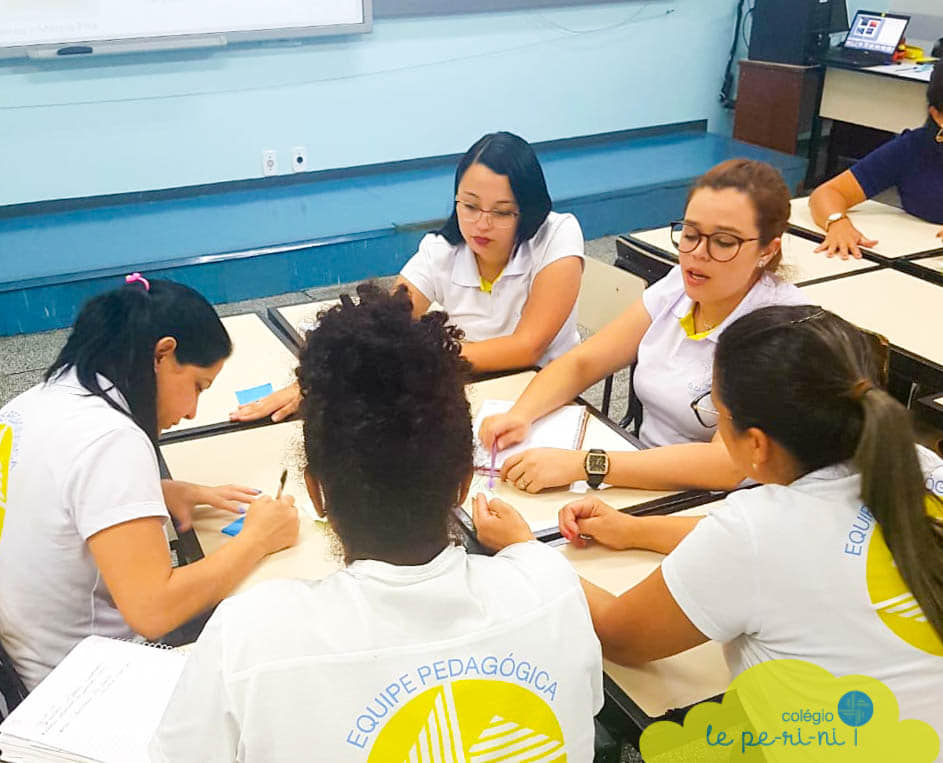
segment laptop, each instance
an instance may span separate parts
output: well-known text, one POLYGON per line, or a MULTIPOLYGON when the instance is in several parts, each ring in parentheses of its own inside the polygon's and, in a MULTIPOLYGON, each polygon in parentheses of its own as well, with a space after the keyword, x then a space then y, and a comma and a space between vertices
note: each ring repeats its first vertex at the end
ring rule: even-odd
POLYGON ((905 15, 867 11, 857 11, 842 44, 838 49, 831 49, 826 57, 827 62, 843 63, 861 67, 873 66, 890 63, 892 57, 904 36, 910 17, 905 15))

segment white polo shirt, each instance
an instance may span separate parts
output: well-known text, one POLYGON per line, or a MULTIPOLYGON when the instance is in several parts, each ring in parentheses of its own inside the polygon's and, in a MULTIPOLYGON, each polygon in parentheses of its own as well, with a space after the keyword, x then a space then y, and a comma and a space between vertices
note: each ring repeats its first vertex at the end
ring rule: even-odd
MULTIPOLYGON (((155 450, 146 435, 133 421, 81 386, 73 369, 50 382, 32 387, 0 409, 0 637, 27 689, 32 689, 83 637, 94 634, 120 638, 134 635, 114 604, 85 541, 101 530, 139 517, 167 517, 155 450)), ((128 405, 116 390, 112 398, 124 408, 128 405)), ((111 386, 106 378, 98 377, 103 390, 111 386)))
POLYGON ((493 557, 466 554, 462 547, 449 546, 424 566, 396 566, 376 561, 359 561, 321 581, 287 580, 267 582, 221 603, 198 640, 150 747, 152 760, 176 763, 213 761, 268 762, 428 761, 506 759, 516 748, 531 750, 533 759, 587 761, 593 758, 594 716, 603 704, 601 652, 576 573, 555 551, 534 541, 510 546, 493 557))
POLYGON ((793 305, 808 304, 808 300, 797 287, 765 272, 726 319, 703 339, 690 339, 679 321, 690 313, 694 303, 684 290, 683 277, 680 266, 676 266, 660 280, 644 291, 643 302, 652 322, 639 344, 635 373, 633 378, 634 390, 643 407, 642 425, 639 436, 644 445, 651 447, 711 440, 716 430, 703 427, 698 421, 689 404, 711 387, 713 363, 717 340, 725 328, 741 317, 759 308, 771 305, 793 305))
MULTIPOLYGON (((837 676, 863 674, 886 683, 900 703, 900 717, 925 720, 943 736, 943 642, 925 619, 894 565, 880 528, 860 499, 860 476, 851 463, 842 463, 807 474, 788 486, 766 485, 729 494, 722 505, 699 523, 662 563, 662 572, 670 593, 693 624, 708 638, 724 642, 727 660, 734 675, 762 662, 778 659, 801 659, 818 665, 837 676)), ((943 497, 943 462, 933 452, 917 447, 927 485, 943 497)))
MULTIPOLYGON (((410 282, 431 302, 438 302, 449 315, 453 323, 462 328, 468 341, 482 341, 513 334, 519 322, 536 276, 546 266, 564 257, 575 256, 584 259, 584 243, 579 223, 573 215, 551 212, 532 238, 520 245, 489 293, 481 290, 481 278, 474 252, 463 242, 454 246, 437 234, 428 234, 422 239, 418 250, 402 269, 401 276, 410 282)), ((575 303, 565 322, 537 364, 543 366, 579 344, 575 303)))

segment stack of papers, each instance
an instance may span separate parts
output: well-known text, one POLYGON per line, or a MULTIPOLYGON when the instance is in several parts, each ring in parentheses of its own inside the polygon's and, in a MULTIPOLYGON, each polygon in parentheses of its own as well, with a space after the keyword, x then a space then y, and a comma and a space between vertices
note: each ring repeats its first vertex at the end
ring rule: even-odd
POLYGON ((0 749, 4 763, 32 763, 40 761, 76 761, 82 763, 134 763, 148 761, 147 746, 161 718, 185 663, 185 656, 181 653, 140 643, 90 636, 81 641, 35 690, 0 725, 0 749))

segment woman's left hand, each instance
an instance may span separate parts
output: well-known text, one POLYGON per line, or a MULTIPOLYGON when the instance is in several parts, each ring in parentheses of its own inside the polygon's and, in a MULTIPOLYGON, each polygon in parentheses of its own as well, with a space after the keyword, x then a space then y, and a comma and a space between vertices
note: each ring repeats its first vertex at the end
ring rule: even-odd
POLYGON ((532 494, 547 488, 567 485, 586 477, 584 465, 585 452, 551 448, 534 448, 508 457, 502 466, 501 477, 519 489, 532 494))
POLYGON ((261 491, 252 488, 236 485, 225 485, 212 487, 174 480, 162 480, 161 482, 165 503, 178 531, 188 531, 192 524, 192 514, 196 506, 204 505, 238 514, 244 513, 248 504, 257 499, 261 491))
POLYGON ((512 544, 532 540, 534 536, 526 520, 511 506, 505 502, 495 498, 488 501, 484 494, 478 492, 473 503, 473 519, 478 540, 483 545, 491 550, 498 551, 512 544))

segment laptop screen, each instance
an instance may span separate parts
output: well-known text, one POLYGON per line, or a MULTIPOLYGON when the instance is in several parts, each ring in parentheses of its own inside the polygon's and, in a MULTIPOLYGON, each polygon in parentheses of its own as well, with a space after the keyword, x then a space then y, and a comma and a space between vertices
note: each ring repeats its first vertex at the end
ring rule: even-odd
POLYGON ((855 16, 844 42, 844 48, 872 51, 889 55, 894 52, 904 34, 909 18, 905 16, 895 16, 863 11, 858 11, 855 16))

